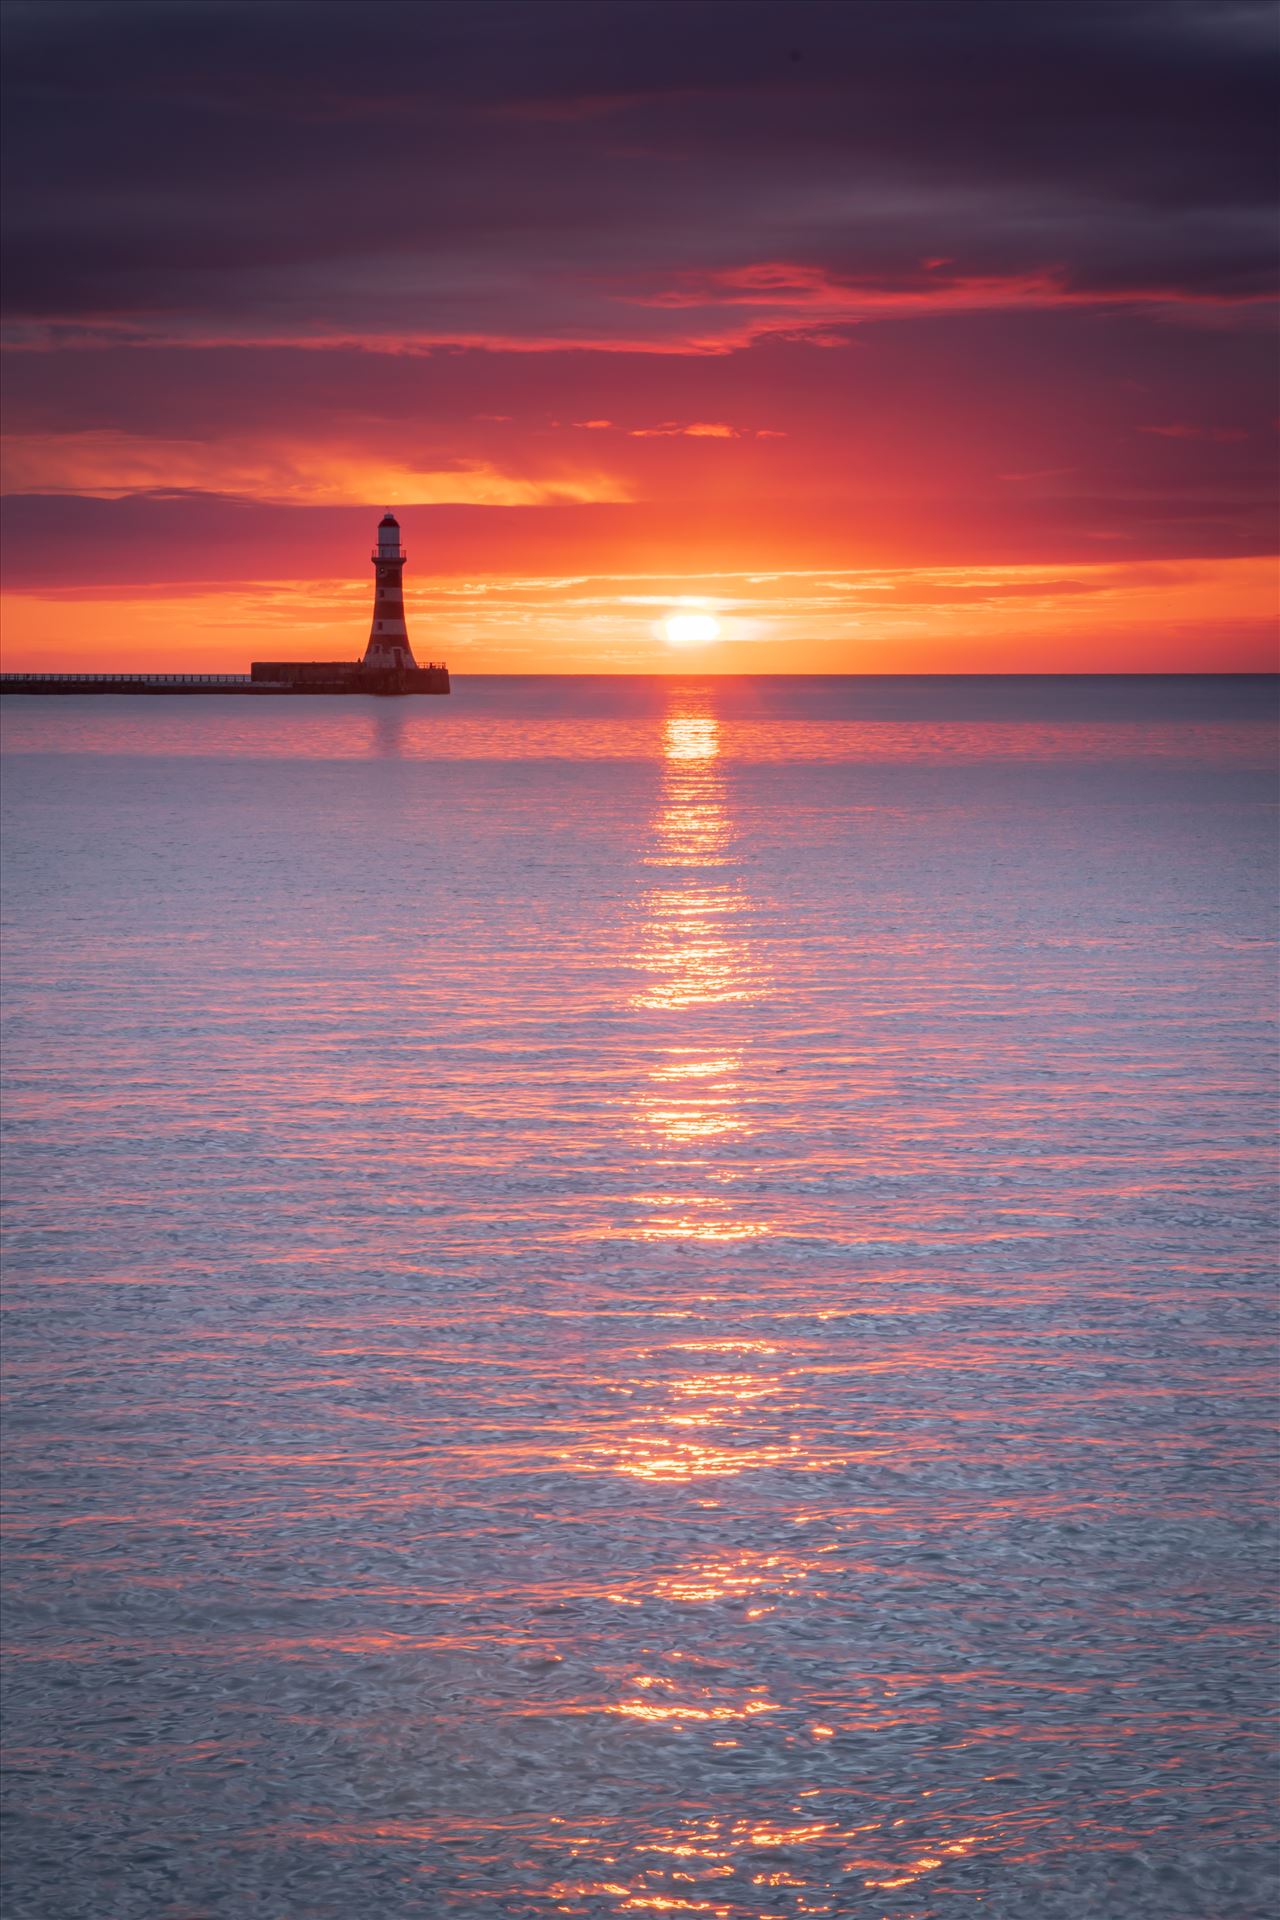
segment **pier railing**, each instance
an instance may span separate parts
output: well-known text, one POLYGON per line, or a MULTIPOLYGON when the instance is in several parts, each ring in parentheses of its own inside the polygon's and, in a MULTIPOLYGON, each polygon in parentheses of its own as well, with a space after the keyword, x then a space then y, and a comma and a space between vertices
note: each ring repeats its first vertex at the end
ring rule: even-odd
POLYGON ((89 683, 117 683, 183 685, 232 685, 249 684, 250 676, 233 674, 188 674, 142 673, 128 674, 93 672, 70 673, 52 669, 44 672, 0 673, 0 686, 16 682, 27 683, 55 680, 62 682, 89 683))

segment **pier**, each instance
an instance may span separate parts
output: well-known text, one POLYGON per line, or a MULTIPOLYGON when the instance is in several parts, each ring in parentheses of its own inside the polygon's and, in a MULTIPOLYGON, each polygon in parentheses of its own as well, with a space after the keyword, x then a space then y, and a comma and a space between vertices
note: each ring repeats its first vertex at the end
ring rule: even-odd
POLYGON ((0 695, 168 695, 191 696, 247 695, 446 695, 451 691, 447 666, 434 662, 422 667, 395 669, 366 668, 362 663, 327 662, 319 663, 255 663, 250 674, 201 674, 0 673, 0 695))
POLYGON ((442 662, 416 663, 408 638, 403 600, 403 570, 407 558, 395 516, 389 510, 380 521, 371 558, 375 573, 375 597, 369 639, 364 656, 359 661, 253 661, 249 674, 122 673, 69 673, 57 671, 0 674, 0 694, 37 695, 177 695, 181 696, 368 695, 383 697, 450 694, 449 668, 442 662))

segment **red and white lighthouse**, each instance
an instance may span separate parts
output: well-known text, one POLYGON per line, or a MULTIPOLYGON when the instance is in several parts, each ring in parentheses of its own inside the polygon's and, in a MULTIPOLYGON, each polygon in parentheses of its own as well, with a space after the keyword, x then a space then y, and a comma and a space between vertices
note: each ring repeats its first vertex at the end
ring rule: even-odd
POLYGON ((406 555, 400 540, 400 526, 389 509, 380 521, 377 531, 377 544, 371 556, 375 571, 375 599, 369 640, 362 664, 365 669, 400 671, 417 669, 408 639, 404 608, 402 578, 406 555))

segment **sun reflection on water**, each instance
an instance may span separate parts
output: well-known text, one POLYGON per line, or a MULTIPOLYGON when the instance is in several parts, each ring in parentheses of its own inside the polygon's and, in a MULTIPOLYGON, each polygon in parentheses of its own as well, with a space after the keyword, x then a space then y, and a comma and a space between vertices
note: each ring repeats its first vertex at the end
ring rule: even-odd
POLYGON ((738 932, 736 924, 750 908, 745 898, 728 884, 659 888, 646 901, 647 915, 637 959, 651 981, 635 1002, 645 1009, 668 1010, 746 1002, 759 996, 753 953, 738 932))
POLYGON ((648 1078, 657 1085, 654 1093, 640 1096, 638 1116, 662 1138, 675 1144, 746 1130, 747 1122, 739 1107, 742 1062, 740 1053, 707 1054, 684 1048, 671 1048, 650 1070, 648 1078))
POLYGON ((667 718, 665 729, 665 757, 670 762, 697 761, 716 758, 720 750, 718 718, 705 712, 672 714, 667 718))
POLYGON ((672 1571, 654 1573, 643 1589, 661 1601, 700 1605, 730 1600, 744 1603, 762 1598, 775 1599, 802 1591, 812 1576, 820 1570, 820 1562, 789 1552, 741 1549, 733 1553, 713 1552, 691 1556, 672 1571))
MULTIPOLYGON (((604 1473, 657 1483, 689 1483, 772 1470, 812 1472, 829 1470, 834 1463, 831 1453, 796 1431, 798 1385, 791 1366, 775 1364, 787 1358, 774 1346, 712 1342, 679 1343, 633 1355, 634 1372, 610 1385, 625 1405, 625 1413, 607 1437, 590 1441, 563 1457, 576 1471, 604 1473), (713 1365, 691 1372, 678 1365, 689 1358, 691 1346, 711 1359, 737 1358, 739 1365, 722 1369, 713 1365), (741 1360, 758 1358, 776 1363, 749 1369, 741 1360)), ((739 1571, 749 1563, 752 1581, 760 1568, 771 1569, 783 1562, 771 1558, 739 1563, 739 1571)), ((709 1576, 705 1568, 696 1580, 705 1588, 709 1576)))
MULTIPOLYGON (((669 1824, 636 1823, 628 1830, 606 1815, 546 1816, 543 1823, 520 1822, 518 1832, 504 1823, 443 1816, 435 1820, 386 1820, 309 1829, 311 1843, 338 1848, 396 1844, 412 1850, 447 1851, 454 1862, 472 1860, 482 1869, 498 1836, 521 1851, 528 1876, 521 1889, 531 1912, 596 1913, 659 1912, 712 1914, 733 1920, 761 1913, 758 1890, 771 1889, 769 1912, 837 1915, 863 1911, 866 1894, 898 1893, 923 1883, 937 1896, 981 1904, 991 1890, 980 1869, 982 1855, 990 1868, 1015 1846, 1026 1846, 1036 1828, 1036 1811, 965 1832, 959 1815, 932 1814, 921 1804, 912 1841, 899 1838, 905 1819, 861 1819, 836 1811, 823 1818, 823 1801, 848 1799, 845 1790, 808 1789, 773 1817, 691 1810, 669 1824), (966 1869, 962 1881, 948 1875, 966 1869)), ((675 1717, 639 1701, 617 1710, 625 1717, 667 1721, 675 1717)), ((739 1718, 768 1720, 777 1703, 761 1699, 739 1718)), ((739 1744, 727 1738, 710 1743, 717 1748, 739 1744)), ((878 1901, 867 1914, 883 1912, 878 1901)))
POLYGON ((647 979, 631 1004, 640 1012, 671 1017, 634 1108, 641 1148, 658 1177, 632 1200, 641 1216, 626 1232, 649 1242, 731 1243, 768 1237, 769 1222, 742 1213, 736 1171, 719 1167, 711 1157, 718 1144, 741 1146, 754 1129, 745 1089, 751 1069, 741 1044, 719 1045, 693 1017, 748 1005, 760 998, 765 980, 750 932, 754 905, 732 873, 734 837, 720 762, 721 744, 719 721, 703 700, 679 691, 665 724, 663 785, 643 863, 667 870, 641 901, 634 962, 647 979))

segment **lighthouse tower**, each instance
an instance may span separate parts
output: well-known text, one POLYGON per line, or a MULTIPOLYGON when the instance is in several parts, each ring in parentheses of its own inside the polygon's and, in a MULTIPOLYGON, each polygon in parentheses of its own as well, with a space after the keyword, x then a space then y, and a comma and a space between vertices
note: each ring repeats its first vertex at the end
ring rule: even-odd
POLYGON ((389 509, 380 521, 377 531, 377 544, 371 556, 375 571, 375 599, 369 640, 362 664, 365 670, 393 671, 416 670, 416 663, 408 640, 403 599, 402 575, 407 555, 401 545, 399 524, 389 509))

